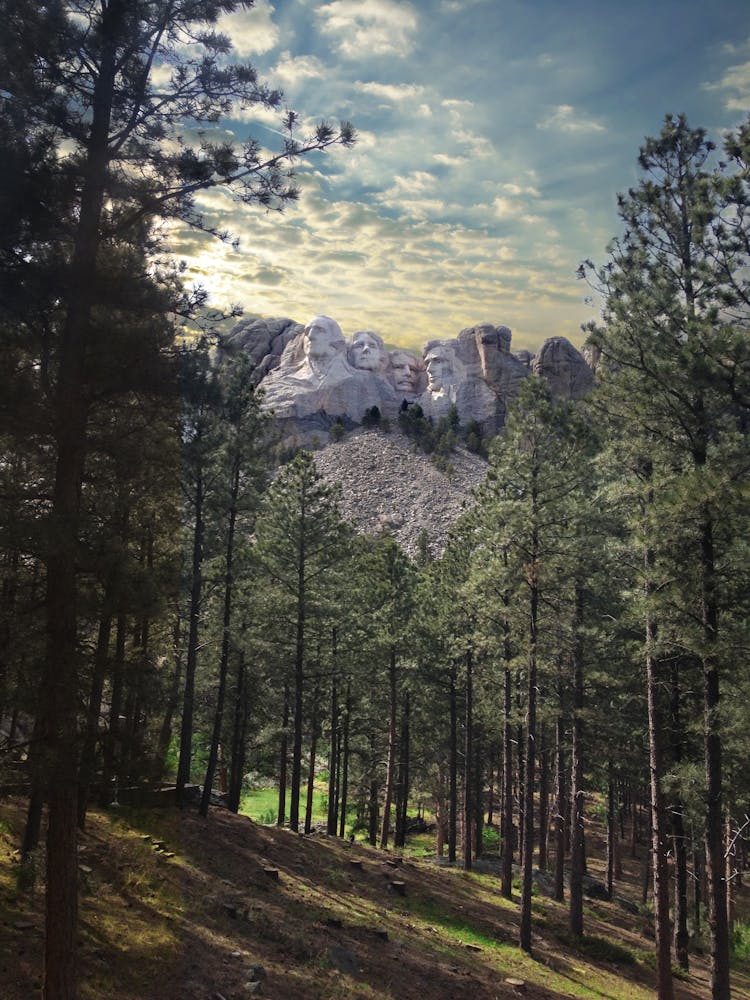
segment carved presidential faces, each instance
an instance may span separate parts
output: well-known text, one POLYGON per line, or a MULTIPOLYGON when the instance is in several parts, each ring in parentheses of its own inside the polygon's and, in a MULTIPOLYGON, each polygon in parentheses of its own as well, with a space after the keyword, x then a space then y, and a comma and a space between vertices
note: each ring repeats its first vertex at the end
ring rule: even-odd
POLYGON ((386 370, 388 363, 388 356, 382 338, 377 334, 370 331, 360 331, 353 335, 348 348, 348 362, 355 368, 380 374, 386 370))
POLYGON ((391 383, 398 392, 410 395, 416 394, 419 390, 420 377, 423 370, 421 362, 407 351, 396 350, 390 353, 390 365, 389 376, 391 383))
POLYGON ((324 372, 338 355, 343 355, 346 345, 340 326, 336 321, 326 316, 315 316, 304 329, 303 342, 305 356, 313 372, 317 374, 324 372))
POLYGON ((459 365, 456 353, 455 343, 449 340, 435 340, 428 342, 425 349, 424 362, 427 374, 427 391, 434 393, 441 393, 457 383, 459 365))

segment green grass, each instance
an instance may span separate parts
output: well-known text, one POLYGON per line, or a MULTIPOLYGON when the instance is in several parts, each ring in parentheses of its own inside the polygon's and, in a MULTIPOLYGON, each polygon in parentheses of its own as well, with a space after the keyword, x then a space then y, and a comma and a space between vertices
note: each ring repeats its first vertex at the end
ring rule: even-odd
MULTIPOLYGON (((251 790, 243 794, 240 805, 240 813, 247 815, 256 822, 271 824, 276 822, 278 807, 278 788, 272 787, 251 790)), ((327 794, 317 788, 313 791, 313 799, 312 822, 317 823, 325 822, 327 818, 327 794)), ((306 788, 300 798, 300 818, 304 819, 307 800, 306 788)), ((289 807, 289 801, 287 796, 287 816, 289 807)))

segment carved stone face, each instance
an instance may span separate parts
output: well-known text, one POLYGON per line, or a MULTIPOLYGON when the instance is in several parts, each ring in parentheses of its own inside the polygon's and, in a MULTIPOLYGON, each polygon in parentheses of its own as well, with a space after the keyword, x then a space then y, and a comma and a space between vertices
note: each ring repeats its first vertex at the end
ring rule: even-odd
POLYGON ((388 358, 381 339, 378 335, 368 331, 362 331, 354 334, 348 350, 349 362, 357 369, 374 372, 380 372, 385 369, 388 358))
POLYGON ((424 358, 428 381, 427 389, 432 392, 439 392, 454 384, 457 379, 455 351, 448 344, 438 343, 432 345, 427 351, 424 358))
POLYGON ((316 372, 324 371, 334 359, 338 355, 345 351, 345 342, 341 329, 336 321, 326 316, 315 316, 304 329, 304 351, 311 368, 316 372))
POLYGON ((406 351, 393 351, 390 356, 390 380, 397 391, 409 394, 416 394, 420 373, 420 365, 416 358, 406 351))

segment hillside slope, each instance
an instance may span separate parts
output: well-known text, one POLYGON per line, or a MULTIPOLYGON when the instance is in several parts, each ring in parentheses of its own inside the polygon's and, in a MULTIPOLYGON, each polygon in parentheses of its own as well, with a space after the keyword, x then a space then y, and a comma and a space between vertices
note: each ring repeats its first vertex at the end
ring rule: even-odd
POLYGON ((472 490, 484 479, 488 466, 482 458, 458 446, 450 456, 451 472, 447 474, 439 470, 427 455, 417 449, 413 442, 397 429, 387 433, 379 430, 357 429, 338 442, 329 444, 314 453, 317 468, 328 482, 342 484, 342 511, 345 517, 366 533, 390 532, 411 556, 416 554, 419 535, 424 530, 432 554, 437 555, 444 549, 450 527, 470 502, 472 490))
MULTIPOLYGON (((332 1000, 355 997, 382 1000, 490 1000, 521 995, 538 1000, 567 997, 643 1000, 653 996, 653 963, 648 919, 630 914, 619 903, 589 902, 586 913, 588 937, 582 950, 571 945, 564 931, 566 907, 541 896, 534 900, 535 951, 532 959, 516 948, 518 904, 501 900, 495 876, 440 868, 426 860, 407 859, 399 865, 392 854, 322 836, 303 837, 215 809, 206 822, 192 812, 163 809, 92 814, 80 851, 81 927, 80 931, 81 1000, 235 1000, 254 995, 285 1000, 332 1000), (506 980, 523 980, 523 988, 506 980)), ((14 888, 18 869, 13 852, 23 820, 24 802, 0 804, 0 980, 6 1000, 23 1000, 38 995, 43 944, 42 886, 23 896, 14 888)), ((709 998, 706 961, 698 957, 688 981, 675 983, 678 1000, 709 998)), ((626 862, 626 880, 618 885, 618 893, 637 895, 638 865, 626 862)), ((735 972, 735 997, 750 997, 750 969, 735 972)))

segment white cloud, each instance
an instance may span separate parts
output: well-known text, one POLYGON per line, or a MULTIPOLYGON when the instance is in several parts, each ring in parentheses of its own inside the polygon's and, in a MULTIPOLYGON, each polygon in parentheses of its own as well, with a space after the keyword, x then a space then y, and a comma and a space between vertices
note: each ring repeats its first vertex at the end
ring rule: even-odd
POLYGON ((703 84, 703 89, 725 93, 725 110, 746 112, 750 104, 750 60, 728 67, 720 79, 716 82, 703 84))
POLYGON ((278 44, 279 29, 273 22, 274 7, 266 0, 258 0, 252 9, 239 11, 219 18, 216 25, 217 30, 230 37, 237 54, 242 57, 268 52, 278 44))
POLYGON ((470 148, 471 156, 477 158, 486 158, 491 157, 496 153, 493 145, 489 139, 464 129, 456 129, 453 135, 456 141, 470 148))
POLYGON ((273 131, 281 131, 283 112, 279 109, 270 108, 262 105, 250 105, 244 108, 240 107, 239 102, 236 102, 231 113, 231 120, 246 123, 253 123, 266 125, 273 131))
POLYGON ((360 58, 375 55, 391 55, 406 57, 413 50, 418 20, 416 12, 410 4, 393 0, 334 0, 316 11, 323 32, 334 37, 340 54, 348 58, 360 58))
POLYGON ((325 65, 317 56, 310 55, 293 56, 287 49, 281 53, 277 64, 271 73, 274 78, 278 78, 282 84, 294 83, 302 79, 325 78, 327 71, 325 65))
POLYGON ((536 124, 538 129, 551 129, 564 132, 581 134, 588 133, 606 132, 606 127, 596 120, 581 114, 571 105, 562 104, 557 106, 549 116, 536 124))
POLYGON ((452 123, 456 125, 460 124, 463 120, 464 113, 474 107, 472 101, 455 99, 445 99, 441 101, 441 106, 447 109, 452 123))
POLYGON ((514 183, 506 183, 502 185, 502 189, 510 195, 515 196, 527 195, 533 197, 539 197, 540 193, 536 187, 530 186, 523 187, 514 183))
POLYGON ((413 100, 424 94, 424 87, 413 84, 384 84, 372 81, 356 81, 354 87, 359 91, 395 103, 405 100, 413 100))
POLYGON ((169 63, 163 62, 155 65, 152 69, 150 76, 150 82, 157 90, 168 85, 172 76, 173 68, 169 63))
POLYGON ((453 156, 442 153, 433 154, 433 160, 443 166, 456 167, 460 166, 468 162, 468 158, 464 156, 453 156))
POLYGON ((436 184, 436 177, 424 171, 415 171, 406 176, 395 176, 393 185, 379 196, 380 200, 387 201, 396 201, 404 195, 411 197, 422 195, 432 192, 436 184))
POLYGON ((523 209, 523 204, 516 199, 502 196, 499 196, 493 200, 493 208, 498 218, 505 219, 518 216, 523 209))
POLYGON ((440 9, 448 13, 460 13, 467 9, 478 5, 485 2, 485 0, 441 0, 440 9))
POLYGON ((424 103, 420 104, 417 110, 417 116, 425 118, 432 118, 432 109, 428 104, 424 103))

